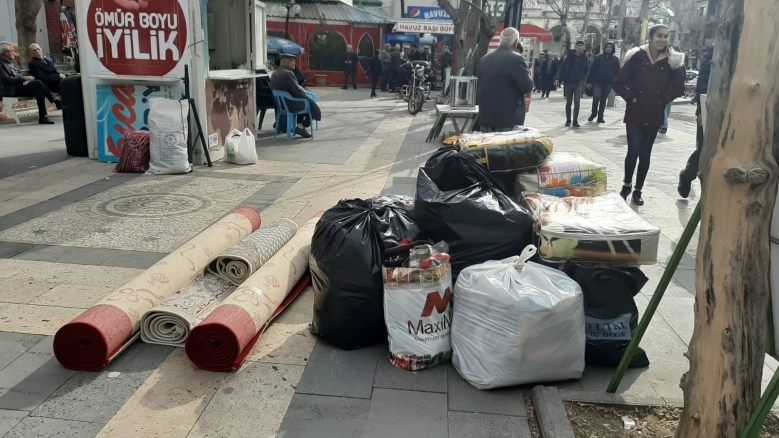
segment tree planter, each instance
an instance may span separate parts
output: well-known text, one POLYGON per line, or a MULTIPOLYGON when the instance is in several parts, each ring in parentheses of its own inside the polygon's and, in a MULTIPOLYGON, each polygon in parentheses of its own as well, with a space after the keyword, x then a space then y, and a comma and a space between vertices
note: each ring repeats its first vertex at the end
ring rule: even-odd
POLYGON ((316 75, 315 73, 314 78, 315 86, 318 87, 325 87, 326 85, 327 79, 327 75, 316 75))
MULTIPOLYGON (((645 397, 595 392, 564 390, 558 391, 556 387, 545 387, 537 386, 525 399, 531 438, 567 438, 572 436, 576 438, 604 437, 611 438, 661 438, 673 436, 677 429, 682 410, 679 404, 668 404, 660 397, 645 397), (635 427, 629 431, 624 429, 623 416, 628 417, 635 422, 635 427)), ((761 431, 760 438, 771 438, 779 436, 779 418, 770 414, 761 431)))

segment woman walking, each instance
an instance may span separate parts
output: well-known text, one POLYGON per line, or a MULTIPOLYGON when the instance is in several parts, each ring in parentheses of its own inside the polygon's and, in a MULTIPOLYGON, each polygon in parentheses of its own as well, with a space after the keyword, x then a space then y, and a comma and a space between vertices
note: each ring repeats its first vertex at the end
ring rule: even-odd
POLYGON ((370 98, 372 99, 376 97, 376 88, 380 78, 383 74, 383 65, 382 61, 379 56, 381 51, 375 49, 374 55, 370 63, 370 73, 372 81, 372 85, 370 98))
POLYGON ((614 81, 614 89, 627 103, 624 120, 626 127, 628 149, 625 161, 623 187, 620 193, 625 200, 632 193, 631 202, 637 205, 643 205, 642 191, 649 168, 652 148, 660 128, 663 124, 666 105, 684 93, 684 78, 680 68, 684 63, 684 55, 668 46, 669 28, 664 25, 655 25, 649 29, 649 44, 630 50, 625 56, 626 61, 614 81), (633 175, 638 162, 638 169, 634 191, 632 184, 633 175))

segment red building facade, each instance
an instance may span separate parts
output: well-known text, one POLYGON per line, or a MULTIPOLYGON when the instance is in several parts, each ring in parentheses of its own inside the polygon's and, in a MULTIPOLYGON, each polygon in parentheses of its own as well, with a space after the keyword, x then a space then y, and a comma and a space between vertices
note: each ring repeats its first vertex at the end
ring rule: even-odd
MULTIPOLYGON (((298 66, 305 74, 309 83, 314 84, 314 75, 326 75, 328 85, 343 84, 343 70, 338 68, 338 62, 323 62, 318 55, 313 38, 324 31, 328 32, 328 38, 340 36, 346 45, 351 45, 357 53, 360 59, 360 64, 357 70, 357 83, 362 84, 371 84, 368 74, 369 63, 375 49, 381 50, 382 30, 383 25, 340 22, 328 22, 324 25, 311 20, 304 20, 294 21, 289 22, 289 39, 300 45, 305 49, 305 53, 298 57, 298 66)), ((274 17, 268 17, 267 26, 268 35, 284 37, 285 31, 285 20, 274 17)))

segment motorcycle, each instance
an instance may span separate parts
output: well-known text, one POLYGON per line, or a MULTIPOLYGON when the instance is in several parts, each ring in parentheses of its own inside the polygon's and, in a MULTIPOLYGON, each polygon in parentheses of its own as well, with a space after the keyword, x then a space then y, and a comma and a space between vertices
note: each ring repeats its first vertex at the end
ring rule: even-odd
POLYGON ((693 99, 693 103, 696 96, 697 86, 697 76, 696 78, 685 83, 685 86, 684 97, 693 99))
POLYGON ((429 100, 430 86, 428 79, 430 67, 430 63, 425 61, 411 61, 410 83, 405 90, 404 96, 408 103, 408 110, 410 114, 414 115, 421 111, 423 105, 426 100, 429 100))

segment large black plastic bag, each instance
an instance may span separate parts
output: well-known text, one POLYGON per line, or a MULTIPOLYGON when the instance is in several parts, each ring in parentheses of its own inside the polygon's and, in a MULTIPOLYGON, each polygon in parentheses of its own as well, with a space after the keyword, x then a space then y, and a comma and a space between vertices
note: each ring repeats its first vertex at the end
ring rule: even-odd
POLYGON ((449 246, 454 278, 466 267, 490 260, 498 260, 520 254, 523 249, 532 242, 532 219, 529 213, 500 190, 491 175, 470 157, 458 157, 460 165, 468 171, 464 173, 449 173, 441 171, 441 165, 431 168, 421 168, 418 173, 415 203, 415 220, 427 238, 434 241, 445 241, 449 246))
POLYGON ((310 267, 315 294, 314 313, 311 332, 343 349, 355 349, 365 347, 388 340, 383 314, 383 297, 382 264, 385 249, 396 246, 405 238, 417 239, 421 233, 403 208, 369 200, 353 199, 340 201, 337 205, 325 212, 316 226, 311 245, 310 267))
MULTIPOLYGON (((589 365, 613 367, 618 366, 638 324, 639 314, 634 297, 649 280, 639 268, 594 267, 570 262, 565 264, 565 272, 581 286, 584 294, 584 303, 586 338, 585 362, 589 365)), ((631 361, 630 367, 643 367, 649 365, 649 361, 644 351, 639 347, 631 361)))
POLYGON ((442 147, 435 152, 427 161, 424 167, 428 175, 438 186, 441 190, 446 191, 460 189, 481 182, 485 182, 506 193, 505 186, 499 181, 483 166, 476 161, 476 159, 466 152, 458 152, 452 147, 442 147))

